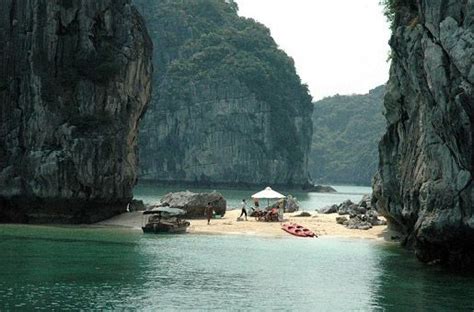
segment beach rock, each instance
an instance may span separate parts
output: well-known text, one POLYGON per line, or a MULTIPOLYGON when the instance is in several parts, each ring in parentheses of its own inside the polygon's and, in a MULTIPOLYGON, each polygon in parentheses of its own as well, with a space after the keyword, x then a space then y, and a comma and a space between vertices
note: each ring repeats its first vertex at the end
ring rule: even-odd
POLYGON ((352 229, 367 230, 371 228, 372 228, 372 224, 369 222, 364 220, 358 216, 350 219, 349 220, 346 226, 347 228, 352 229))
POLYGON ((364 196, 360 202, 356 204, 349 200, 347 200, 339 205, 328 206, 322 209, 325 211, 331 211, 329 210, 337 211, 341 215, 349 215, 349 219, 346 217, 337 217, 336 222, 345 226, 351 229, 360 229, 365 230, 374 226, 387 225, 386 221, 378 218, 378 214, 375 210, 371 208, 371 204, 369 204, 371 200, 371 196, 364 196))
POLYGON ((322 208, 318 209, 319 213, 326 214, 328 214, 337 213, 338 209, 338 206, 336 205, 332 205, 330 206, 326 206, 322 208))
POLYGON ((185 210, 187 218, 201 218, 204 216, 207 205, 210 202, 216 214, 223 216, 225 215, 227 206, 226 201, 222 194, 215 191, 210 193, 195 193, 188 191, 181 192, 169 193, 163 196, 160 201, 160 205, 164 206, 168 206, 185 210))
POLYGON ((275 43, 266 27, 250 19, 239 17, 234 1, 214 1, 134 0, 144 16, 156 47, 154 57, 156 71, 154 78, 154 95, 143 121, 140 138, 140 179, 179 184, 206 186, 221 185, 244 186, 256 185, 289 186, 300 188, 309 181, 308 162, 312 133, 312 100, 306 87, 301 83, 292 61, 275 43))
POLYGON ((372 195, 368 194, 365 194, 359 203, 359 206, 361 206, 369 210, 372 209, 372 195))
POLYGON ((474 75, 474 4, 473 0, 463 1, 436 0, 432 1, 397 1, 391 44, 392 65, 384 104, 387 129, 379 145, 380 159, 379 171, 374 180, 374 200, 380 214, 387 218, 391 229, 398 231, 400 235, 406 237, 405 244, 414 250, 420 260, 427 263, 437 261, 461 269, 474 269, 474 75))
POLYGON ((347 200, 343 202, 343 203, 339 205, 337 209, 337 213, 340 215, 348 215, 352 213, 353 212, 352 208, 354 204, 351 200, 347 200))
POLYGON ((135 200, 135 199, 131 201, 129 207, 127 208, 131 211, 142 211, 146 210, 146 207, 143 201, 141 200, 135 200))
POLYGON ((152 45, 141 17, 128 0, 43 1, 39 0, 21 1, 5 0, 0 3, 0 222, 47 223, 93 223, 125 211, 132 198, 132 188, 136 184, 137 170, 137 137, 139 120, 145 110, 151 91, 152 65, 151 61, 152 45))
POLYGON ((308 212, 302 212, 298 214, 293 216, 294 217, 311 217, 311 214, 308 212))
POLYGON ((367 208, 362 205, 366 203, 362 202, 362 204, 354 204, 349 207, 351 208, 349 208, 352 213, 359 214, 365 214, 367 212, 367 208))
POLYGON ((282 204, 284 208, 284 212, 286 212, 290 213, 298 211, 300 207, 298 206, 300 205, 296 197, 291 196, 293 195, 288 195, 287 198, 278 200, 277 202, 270 205, 270 208, 279 208, 282 204))

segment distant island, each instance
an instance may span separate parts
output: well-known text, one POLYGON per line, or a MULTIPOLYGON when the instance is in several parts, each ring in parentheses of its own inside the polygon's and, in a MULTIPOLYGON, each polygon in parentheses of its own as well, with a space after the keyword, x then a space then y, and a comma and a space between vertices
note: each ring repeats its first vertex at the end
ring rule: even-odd
POLYGON ((380 86, 363 95, 338 95, 326 98, 314 103, 313 122, 313 134, 311 150, 309 161, 309 170, 314 181, 320 183, 370 185, 372 178, 378 169, 378 143, 383 134, 386 123, 383 114, 383 99, 385 90, 385 86, 380 86))

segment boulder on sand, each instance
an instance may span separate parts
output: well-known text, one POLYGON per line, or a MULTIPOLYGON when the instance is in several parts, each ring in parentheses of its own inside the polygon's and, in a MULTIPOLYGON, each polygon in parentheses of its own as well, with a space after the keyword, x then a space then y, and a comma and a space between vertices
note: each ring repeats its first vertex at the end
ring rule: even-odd
POLYGON ((338 210, 338 206, 334 204, 334 205, 329 206, 325 206, 325 207, 319 209, 318 212, 324 214, 329 214, 336 213, 338 210))
POLYGON ((284 211, 284 212, 288 212, 290 213, 295 212, 299 210, 299 203, 296 197, 291 196, 293 195, 288 195, 287 198, 281 199, 279 200, 275 203, 270 206, 270 208, 279 208, 283 203, 284 211))
POLYGON ((169 193, 163 196, 160 201, 160 206, 168 206, 182 209, 186 211, 185 217, 190 218, 201 218, 204 216, 207 205, 210 202, 216 214, 223 216, 226 211, 226 201, 222 194, 217 192, 205 193, 195 193, 188 191, 180 192, 169 193))
POLYGON ((354 203, 350 200, 349 199, 343 202, 343 203, 339 205, 337 211, 339 215, 347 215, 351 214, 354 203))
POLYGON ((320 209, 320 213, 329 213, 336 212, 340 215, 350 215, 349 221, 346 217, 337 217, 335 221, 339 224, 345 225, 347 228, 352 229, 368 230, 374 226, 386 225, 388 223, 384 220, 378 218, 378 214, 376 210, 372 207, 371 200, 371 195, 364 195, 361 201, 357 204, 353 203, 350 199, 345 201, 339 205, 328 206, 320 209))

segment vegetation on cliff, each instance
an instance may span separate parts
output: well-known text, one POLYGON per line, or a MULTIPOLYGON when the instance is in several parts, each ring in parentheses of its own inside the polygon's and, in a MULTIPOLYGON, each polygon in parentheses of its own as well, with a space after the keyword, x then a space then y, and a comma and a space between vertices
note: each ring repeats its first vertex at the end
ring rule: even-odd
POLYGON ((369 94, 345 96, 338 95, 326 98, 314 104, 312 148, 309 161, 310 172, 314 180, 321 183, 334 183, 370 185, 372 177, 376 172, 378 164, 378 142, 383 134, 385 127, 385 121, 382 114, 383 106, 384 86, 380 86, 371 90, 369 94))
MULTIPOLYGON (((205 91, 212 95, 203 101, 215 101, 213 109, 236 98, 243 98, 246 91, 238 90, 235 86, 247 90, 256 101, 267 105, 260 110, 267 110, 268 116, 264 119, 269 126, 270 137, 263 137, 259 134, 255 134, 255 138, 269 162, 293 164, 297 167, 306 168, 311 132, 311 122, 310 117, 312 109, 311 97, 306 86, 301 81, 295 70, 293 60, 280 50, 265 26, 251 19, 238 17, 236 3, 232 1, 216 0, 188 1, 162 1, 136 0, 138 7, 142 9, 157 50, 155 57, 155 65, 157 69, 154 102, 145 118, 144 131, 148 136, 142 138, 142 169, 147 170, 150 166, 146 156, 152 153, 154 158, 165 149, 160 156, 164 163, 167 158, 173 157, 173 166, 167 166, 168 171, 180 166, 176 162, 176 154, 185 154, 195 142, 184 143, 173 138, 161 140, 157 139, 151 128, 163 118, 163 114, 154 114, 160 110, 172 119, 183 109, 199 106, 203 102, 201 94, 205 91), (296 119, 305 119, 303 125, 299 125, 296 119), (168 149, 172 144, 174 151, 168 149)), ((216 122, 225 122, 229 128, 224 130, 243 134, 240 128, 237 115, 249 109, 242 106, 240 110, 221 111, 219 116, 209 116, 207 131, 211 133, 216 131, 216 122)), ((261 120, 251 120, 250 115, 248 120, 242 122, 250 127, 261 120)), ((187 168, 201 166, 203 163, 186 163, 187 168)), ((216 159, 206 159, 205 163, 215 163, 216 159)), ((242 170, 262 170, 250 167, 242 170)), ((256 182, 252 179, 238 182, 256 182)), ((288 180, 294 180, 289 173, 288 180)), ((196 116, 194 122, 200 122, 196 116)), ((265 164, 261 164, 261 168, 265 168, 265 164)), ((182 159, 177 162, 186 162, 182 159)))

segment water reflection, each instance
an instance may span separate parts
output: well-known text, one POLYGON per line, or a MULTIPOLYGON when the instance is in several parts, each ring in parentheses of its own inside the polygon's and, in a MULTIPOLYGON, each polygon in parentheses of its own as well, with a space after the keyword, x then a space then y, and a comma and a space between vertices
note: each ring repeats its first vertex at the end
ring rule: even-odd
POLYGON ((422 266, 412 255, 394 245, 372 241, 324 238, 311 240, 286 238, 261 238, 257 237, 190 235, 167 236, 145 235, 133 230, 6 226, 0 226, 0 310, 31 309, 38 306, 48 310, 57 309, 113 310, 118 309, 203 309, 336 311, 371 310, 426 310, 433 311, 474 309, 474 278, 450 274, 438 268, 422 266))
POLYGON ((464 311, 474 311, 474 302, 470 299, 474 298, 474 276, 470 275, 461 275, 457 273, 449 272, 437 266, 427 266, 417 261, 411 252, 402 249, 395 245, 389 244, 378 245, 380 256, 377 266, 380 274, 377 280, 376 289, 377 287, 376 305, 382 307, 387 311, 447 311, 451 310, 464 311))

